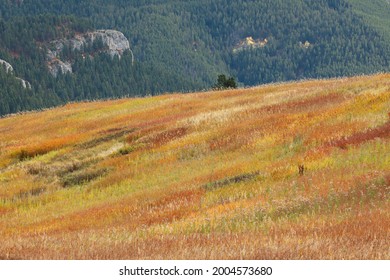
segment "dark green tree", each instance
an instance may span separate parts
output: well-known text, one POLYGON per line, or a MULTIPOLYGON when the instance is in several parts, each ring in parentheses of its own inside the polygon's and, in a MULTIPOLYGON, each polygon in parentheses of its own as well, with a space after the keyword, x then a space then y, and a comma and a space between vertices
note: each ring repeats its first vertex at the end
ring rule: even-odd
POLYGON ((234 78, 232 77, 227 78, 226 75, 222 74, 218 76, 217 83, 212 87, 217 90, 228 89, 232 89, 237 88, 237 84, 234 78))

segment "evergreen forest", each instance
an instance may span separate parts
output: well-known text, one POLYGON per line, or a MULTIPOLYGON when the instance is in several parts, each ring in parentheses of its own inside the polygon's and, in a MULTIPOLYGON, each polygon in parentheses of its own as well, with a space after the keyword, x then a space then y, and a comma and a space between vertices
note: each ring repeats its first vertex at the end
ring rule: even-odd
POLYGON ((267 83, 305 79, 337 77, 390 71, 390 49, 384 23, 386 15, 377 10, 390 6, 385 0, 374 0, 370 11, 362 8, 361 1, 333 0, 218 0, 212 1, 198 0, 38 0, 0 0, 0 58, 13 66, 13 72, 0 66, 0 115, 55 106, 74 101, 117 98, 127 96, 155 95, 167 92, 186 92, 211 89, 220 74, 235 77, 240 86, 250 86, 267 83), (47 43, 53 40, 72 37, 76 34, 100 29, 113 29, 122 32, 130 42, 131 51, 125 52, 121 58, 102 53, 86 59, 80 51, 71 51, 65 54, 73 60, 73 73, 60 74, 55 77, 49 73, 46 63, 47 43), (247 46, 236 51, 246 38, 266 42, 260 47, 247 46), (30 86, 23 86, 20 79, 27 81, 30 86))

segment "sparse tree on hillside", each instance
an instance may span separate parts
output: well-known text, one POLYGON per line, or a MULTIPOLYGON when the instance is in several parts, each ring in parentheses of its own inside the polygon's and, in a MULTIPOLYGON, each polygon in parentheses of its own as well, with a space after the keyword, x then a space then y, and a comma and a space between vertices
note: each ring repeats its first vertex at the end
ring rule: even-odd
POLYGON ((237 84, 234 78, 232 77, 227 78, 226 75, 222 74, 218 76, 217 82, 213 87, 213 89, 220 90, 224 89, 228 89, 237 88, 237 84))

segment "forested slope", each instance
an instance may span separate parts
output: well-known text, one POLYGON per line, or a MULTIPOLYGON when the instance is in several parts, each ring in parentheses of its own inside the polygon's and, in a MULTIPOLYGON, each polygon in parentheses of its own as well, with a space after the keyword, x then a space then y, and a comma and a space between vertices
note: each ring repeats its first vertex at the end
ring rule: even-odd
MULTIPOLYGON (((347 1, 322 0, 318 1, 300 0, 273 0, 159 1, 155 0, 135 1, 116 0, 102 1, 28 0, 20 1, 0 0, 0 57, 13 65, 16 75, 30 82, 33 87, 29 90, 6 86, 1 88, 0 115, 22 110, 44 107, 76 100, 152 94, 175 91, 183 92, 210 88, 219 74, 224 73, 235 76, 242 85, 252 85, 271 82, 309 78, 344 76, 377 72, 389 70, 390 56, 389 46, 375 25, 368 24, 347 1), (91 30, 114 29, 122 32, 128 38, 135 60, 133 64, 131 53, 125 53, 121 59, 113 59, 104 54, 95 55, 93 59, 83 59, 82 53, 73 53, 74 72, 56 77, 50 75, 45 64, 45 43, 52 40, 91 30), (259 47, 247 47, 234 51, 250 37, 257 42, 267 42, 259 47), (23 103, 16 102, 23 98, 23 103)), ((2 76, 2 83, 8 83, 8 79, 2 76)))
POLYGON ((349 0, 352 6, 356 13, 360 15, 365 19, 367 23, 371 25, 382 34, 383 34, 386 39, 390 42, 390 0, 372 0, 368 1, 364 0, 349 0))

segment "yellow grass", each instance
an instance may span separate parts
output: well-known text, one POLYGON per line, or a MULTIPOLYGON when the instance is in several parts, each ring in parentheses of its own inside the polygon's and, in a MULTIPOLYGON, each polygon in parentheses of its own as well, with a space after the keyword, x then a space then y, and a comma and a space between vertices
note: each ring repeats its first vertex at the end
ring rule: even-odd
POLYGON ((254 88, 190 94, 174 94, 155 97, 72 104, 43 112, 29 113, 0 119, 0 258, 9 259, 390 259, 390 74, 373 76, 269 85, 254 88), (299 174, 298 165, 304 165, 304 175, 299 174))

